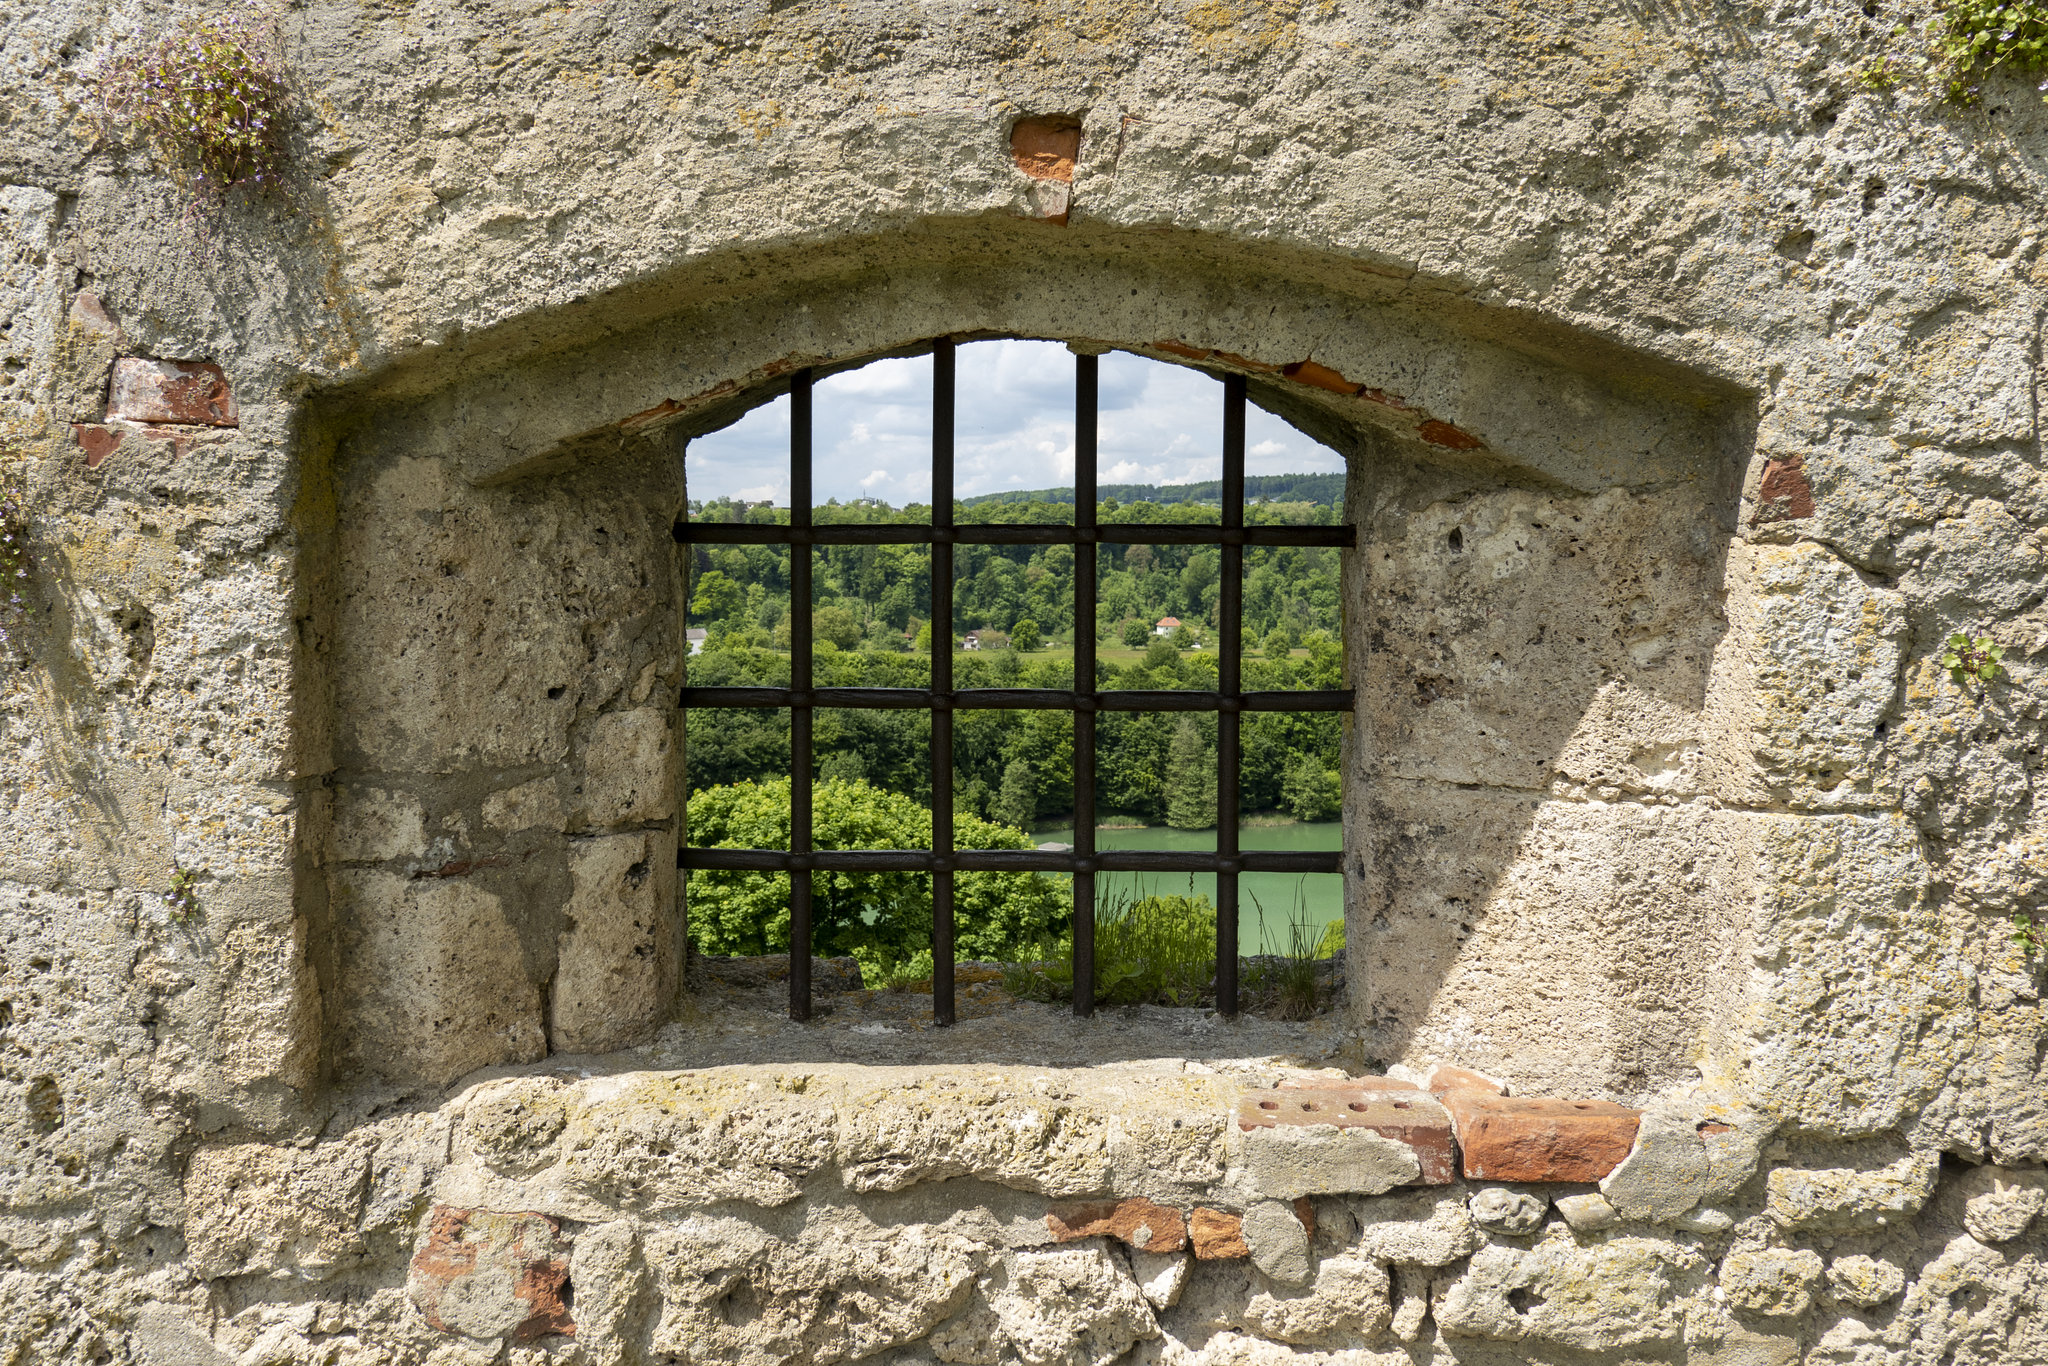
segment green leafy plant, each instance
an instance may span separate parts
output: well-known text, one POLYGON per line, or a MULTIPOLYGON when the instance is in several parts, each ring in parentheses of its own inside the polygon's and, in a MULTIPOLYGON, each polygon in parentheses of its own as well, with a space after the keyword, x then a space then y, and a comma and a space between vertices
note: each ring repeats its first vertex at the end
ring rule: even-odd
POLYGON ((2033 957, 2048 952, 2048 923, 2038 922, 2026 912, 2016 912, 2012 918, 2012 942, 2021 949, 2024 956, 2033 957))
POLYGON ((27 617, 27 596, 32 566, 30 555, 25 501, 17 486, 0 484, 0 650, 8 650, 19 646, 21 628, 27 617))
POLYGON ((197 889, 198 875, 192 870, 176 865, 164 897, 171 919, 180 924, 188 924, 198 919, 203 910, 197 889))
MULTIPOLYGON (((1114 896, 1098 911, 1095 938, 1095 989, 1097 1004, 1196 1005, 1212 992, 1216 965, 1216 909, 1207 896, 1189 895, 1114 896)), ((1017 998, 1045 1001, 1073 998, 1072 935, 1040 942, 1023 960, 1003 965, 1003 988, 1017 998)))
POLYGON ((251 6, 223 13, 182 19, 170 30, 111 59, 100 71, 99 90, 103 122, 110 134, 129 130, 141 136, 192 194, 195 209, 218 212, 231 192, 244 187, 262 195, 281 191, 287 160, 286 134, 291 100, 280 57, 275 19, 263 8, 251 6))
MULTIPOLYGON (((1319 960, 1332 955, 1325 952, 1329 927, 1315 919, 1307 906, 1305 892, 1298 888, 1288 918, 1288 947, 1276 960, 1256 963, 1246 975, 1245 986, 1248 995, 1271 1010, 1279 1019, 1304 1020, 1313 1016, 1321 1004, 1317 966, 1319 960)), ((1264 940, 1265 907, 1254 893, 1252 898, 1264 940)))
POLYGON ((1946 649, 1940 660, 1941 666, 1949 671, 1954 683, 1965 686, 1974 679, 1981 685, 1988 685, 1999 676, 2004 649, 1988 636, 1971 637, 1963 633, 1954 633, 1948 639, 1946 649))
POLYGON ((1947 97, 1958 103, 1973 103, 1980 95, 1980 83, 1984 76, 2001 70, 2030 77, 2048 71, 2048 0, 1944 0, 1932 34, 1935 55, 1944 72, 1947 97))
POLYGON ((1875 92, 1889 91, 1899 86, 1904 78, 1903 70, 1890 54, 1884 54, 1867 63, 1856 72, 1854 79, 1861 88, 1875 92))

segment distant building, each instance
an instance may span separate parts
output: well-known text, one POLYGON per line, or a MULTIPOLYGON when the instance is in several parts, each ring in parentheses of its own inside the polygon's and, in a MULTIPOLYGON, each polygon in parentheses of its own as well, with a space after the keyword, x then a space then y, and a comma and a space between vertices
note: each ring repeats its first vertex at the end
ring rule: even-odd
POLYGON ((1160 618, 1156 625, 1153 634, 1157 636, 1169 636, 1182 625, 1178 618, 1170 616, 1160 618))
POLYGON ((686 632, 686 640, 688 644, 688 652, 692 657, 701 653, 708 638, 707 630, 703 628, 688 628, 686 632))
POLYGON ((981 648, 981 631, 970 631, 962 638, 962 650, 977 650, 981 648))

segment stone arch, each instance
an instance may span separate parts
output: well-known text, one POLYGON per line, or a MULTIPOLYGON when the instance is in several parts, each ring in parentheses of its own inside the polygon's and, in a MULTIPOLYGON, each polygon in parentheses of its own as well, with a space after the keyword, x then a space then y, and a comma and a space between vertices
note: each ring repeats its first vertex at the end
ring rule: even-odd
POLYGON ((1743 861, 1711 828, 1710 726, 1726 549, 1754 428, 1749 401, 1735 386, 1609 344, 1439 295, 1348 260, 1169 233, 983 230, 969 226, 708 262, 636 292, 498 329, 434 363, 419 361, 324 398, 313 426, 333 455, 312 472, 333 494, 317 619, 329 644, 309 696, 324 710, 336 799, 320 843, 323 953, 343 1070, 442 1082, 478 1065, 634 1042, 665 1020, 676 987, 673 891, 674 668, 682 621, 667 526, 680 502, 682 442, 779 393, 793 368, 839 369, 911 350, 933 335, 1036 337, 1119 349, 1249 379, 1253 399, 1346 455, 1361 549, 1345 595, 1360 713, 1345 772, 1354 1021, 1373 1060, 1446 1059, 1487 1067, 1523 1050, 1520 1075, 1595 1094, 1639 1096, 1672 1079, 1727 1026, 1734 927, 1711 903, 1734 904, 1743 861), (1690 847, 1713 853, 1669 917, 1645 919, 1639 881, 1686 863, 1690 847), (1618 882, 1543 883, 1540 870, 1561 860, 1630 871, 1618 882), (1523 912, 1547 896, 1581 908, 1564 927, 1523 912), (1566 650, 1545 622, 1598 625, 1566 650))

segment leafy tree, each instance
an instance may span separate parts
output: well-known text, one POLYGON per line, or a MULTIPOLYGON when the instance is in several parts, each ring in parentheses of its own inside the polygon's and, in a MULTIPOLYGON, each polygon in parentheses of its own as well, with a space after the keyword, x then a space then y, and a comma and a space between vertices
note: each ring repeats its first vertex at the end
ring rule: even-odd
POLYGON ((1011 648, 1021 652, 1035 652, 1044 649, 1044 640, 1037 621, 1027 617, 1018 620, 1013 627, 1011 633, 1011 648))
POLYGON ((1179 661, 1179 648, 1169 637, 1154 637, 1147 647, 1142 667, 1151 670, 1174 667, 1179 661))
MULTIPOLYGON (((868 969, 892 967, 931 947, 931 880, 921 873, 813 872, 813 951, 821 955, 853 955, 868 969)), ((964 872, 956 875, 956 947, 963 959, 1004 960, 1065 931, 1067 915, 1061 888, 1046 876, 1029 873, 964 872)), ((751 954, 784 951, 789 947, 789 875, 781 873, 692 873, 688 888, 689 936, 706 954, 751 954)), ((930 848, 931 813, 908 796, 855 781, 822 781, 813 790, 814 841, 821 848, 930 848)), ((687 811, 691 841, 701 847, 788 848, 789 782, 785 779, 720 787, 692 794, 687 811)), ((1023 830, 956 814, 956 847, 1029 849, 1034 843, 1023 830)))
POLYGON ((708 622, 724 622, 739 615, 746 607, 746 594, 742 587, 724 572, 714 569, 701 574, 697 578, 690 608, 693 617, 708 622))
POLYGON ((1132 650, 1144 649, 1151 637, 1151 630, 1141 621, 1133 620, 1125 623, 1121 631, 1121 637, 1125 645, 1132 650))
POLYGON ((992 815, 997 822, 1008 826, 1027 827, 1035 820, 1038 794, 1037 777, 1029 761, 1020 757, 1010 760, 1003 772, 1003 778, 992 815))
POLYGON ((1299 754, 1289 766, 1281 790, 1281 806, 1302 821, 1324 821, 1336 818, 1341 813, 1341 780, 1339 774, 1323 767, 1314 754, 1299 754))
POLYGON ((842 650, 851 650, 859 644, 862 637, 861 624, 852 612, 843 606, 834 605, 818 609, 813 613, 814 640, 829 641, 842 650))
POLYGON ((1174 628, 1168 639, 1175 650, 1185 650, 1193 647, 1196 642, 1195 636, 1188 626, 1184 623, 1174 628))
POLYGON ((1267 634, 1263 643, 1263 652, 1268 659, 1278 661, 1286 660, 1291 656, 1292 642, 1284 630, 1277 627, 1267 634))
POLYGON ((1213 755, 1204 743, 1195 719, 1184 713, 1177 723, 1168 755, 1166 788, 1168 825, 1180 829, 1199 829, 1215 826, 1217 818, 1217 777, 1213 755))

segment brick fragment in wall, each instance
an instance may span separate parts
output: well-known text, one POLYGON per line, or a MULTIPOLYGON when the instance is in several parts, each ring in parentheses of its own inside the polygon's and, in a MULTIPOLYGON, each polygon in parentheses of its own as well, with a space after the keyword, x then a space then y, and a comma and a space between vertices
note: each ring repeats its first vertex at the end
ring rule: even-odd
POLYGON ((1012 127, 1010 141, 1012 155, 1019 169, 1034 179, 1070 182, 1073 178, 1083 130, 1080 120, 1064 115, 1023 117, 1012 127))
POLYGON ((210 361, 179 361, 123 356, 114 363, 108 409, 110 419, 150 423, 231 427, 239 425, 238 410, 222 367, 210 361))
POLYGON ((1423 1089, 1438 1095, 1457 1090, 1478 1090, 1497 1095, 1505 1095, 1508 1089, 1506 1083, 1471 1070, 1451 1065, 1440 1064, 1432 1068, 1425 1081, 1423 1089))
POLYGON ((1751 525, 1756 526, 1811 517, 1816 510, 1810 483, 1803 470, 1803 455, 1793 454, 1782 457, 1774 457, 1769 460, 1759 485, 1751 525))
MULTIPOLYGON (((1247 1092, 1239 1101, 1237 1116, 1239 1128, 1249 1134, 1259 1130, 1321 1126, 1332 1126, 1341 1131, 1364 1130, 1406 1145, 1414 1154, 1420 1174, 1412 1179, 1423 1184, 1445 1184, 1456 1175, 1450 1115, 1437 1100, 1412 1089, 1391 1089, 1384 1079, 1366 1078, 1334 1085, 1292 1084, 1283 1090, 1247 1092)), ((1353 1193, 1346 1190, 1332 1189, 1301 1193, 1353 1193)))
POLYGON ((74 424, 72 430, 77 445, 84 451, 87 468, 96 468, 119 446, 123 435, 119 430, 96 424, 74 424))
POLYGON ((1240 1216, 1198 1206, 1188 1217, 1188 1233, 1196 1258, 1203 1260, 1222 1260, 1247 1258, 1250 1254, 1242 1235, 1242 1222, 1240 1216))
POLYGON ((1456 1090, 1441 1097, 1455 1125, 1466 1177, 1485 1180, 1596 1183, 1608 1175, 1632 1151, 1641 1112, 1607 1102, 1497 1096, 1480 1090, 1456 1090))
POLYGON ((1138 1251, 1153 1253, 1178 1252, 1188 1246, 1188 1229, 1180 1211, 1154 1203, 1140 1196, 1119 1201, 1056 1205, 1046 1216, 1047 1225, 1056 1242, 1066 1242, 1094 1236, 1114 1236, 1138 1251))
POLYGON ((408 1293, 432 1327, 446 1333, 481 1339, 509 1337, 521 1341, 576 1333, 568 1304, 569 1247, 554 1219, 536 1213, 504 1213, 436 1206, 422 1234, 409 1268, 408 1293))

